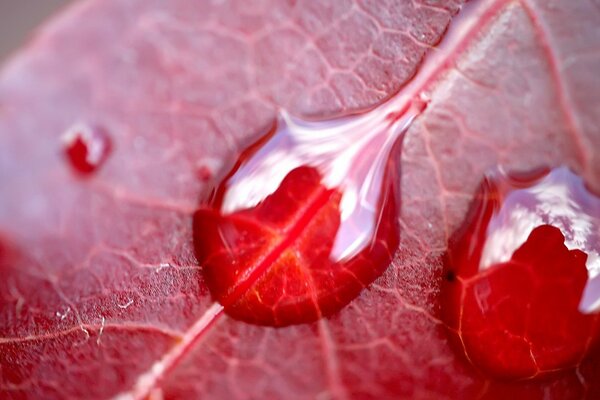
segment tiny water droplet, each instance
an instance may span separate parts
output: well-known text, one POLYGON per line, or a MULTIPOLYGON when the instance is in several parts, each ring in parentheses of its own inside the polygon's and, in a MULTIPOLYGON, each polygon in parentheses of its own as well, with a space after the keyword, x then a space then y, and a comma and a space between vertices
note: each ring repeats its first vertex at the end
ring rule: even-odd
POLYGON ((109 136, 102 128, 81 123, 77 123, 63 134, 62 139, 65 155, 73 169, 82 174, 89 174, 97 170, 105 161, 110 151, 111 145, 109 136))
POLYGON ((196 170, 196 175, 200 181, 204 182, 208 182, 209 181, 213 178, 213 174, 211 170, 208 166, 204 165, 200 165, 196 170))
POLYGON ((452 340, 476 368, 491 376, 507 379, 521 379, 539 376, 578 365, 600 338, 600 198, 587 190, 583 180, 569 169, 562 167, 553 169, 540 169, 529 173, 509 174, 499 170, 487 176, 480 188, 464 226, 455 236, 450 245, 442 291, 443 317, 450 328, 452 340))

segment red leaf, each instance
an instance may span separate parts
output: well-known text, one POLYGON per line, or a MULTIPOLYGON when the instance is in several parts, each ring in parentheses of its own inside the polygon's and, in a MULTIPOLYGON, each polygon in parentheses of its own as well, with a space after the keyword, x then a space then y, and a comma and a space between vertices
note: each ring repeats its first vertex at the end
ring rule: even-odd
POLYGON ((459 2, 443 1, 218 2, 182 0, 167 2, 99 0, 79 4, 49 24, 24 51, 7 64, 0 78, 0 255, 0 390, 3 397, 102 398, 116 395, 219 398, 308 398, 322 396, 365 398, 492 398, 496 397, 561 398, 599 397, 600 358, 592 357, 571 372, 543 381, 512 383, 491 382, 476 373, 450 348, 444 327, 439 321, 441 261, 449 236, 461 225, 473 194, 485 171, 498 163, 523 171, 544 164, 568 164, 595 189, 600 188, 600 163, 593 149, 600 147, 599 123, 600 95, 598 44, 600 32, 600 9, 594 0, 478 0, 471 18, 453 17, 459 2), (400 90, 415 75, 432 102, 406 133, 401 159, 401 244, 387 272, 338 314, 315 323, 277 329, 245 324, 217 313, 201 275, 192 248, 192 213, 211 185, 197 177, 225 172, 241 150, 272 124, 277 106, 301 116, 326 117, 369 109, 400 90), (111 153, 93 175, 84 178, 72 171, 64 157, 60 137, 79 123, 102 127, 111 138, 111 153), (464 38, 454 47, 432 50, 450 23, 464 38), (422 68, 422 56, 437 53, 444 55, 434 69, 422 68))

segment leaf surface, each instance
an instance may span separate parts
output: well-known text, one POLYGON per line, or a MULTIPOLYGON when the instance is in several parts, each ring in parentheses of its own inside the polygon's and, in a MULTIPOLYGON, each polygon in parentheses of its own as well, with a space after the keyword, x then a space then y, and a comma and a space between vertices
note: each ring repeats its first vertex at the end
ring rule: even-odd
POLYGON ((278 106, 298 116, 325 118, 369 109, 395 94, 420 71, 422 58, 433 51, 449 25, 463 24, 457 1, 241 1, 220 2, 181 0, 166 2, 95 0, 79 4, 53 20, 4 69, 0 79, 0 391, 7 398, 141 397, 161 394, 167 398, 491 398, 513 396, 562 399, 600 396, 600 357, 592 357, 575 371, 540 382, 492 383, 472 370, 451 348, 439 318, 442 259, 449 236, 461 225, 473 194, 486 169, 499 164, 522 170, 545 164, 567 164, 580 173, 594 190, 600 189, 600 161, 594 149, 599 148, 600 71, 600 5, 594 0, 478 0, 486 15, 442 67, 428 78, 429 106, 407 132, 401 156, 401 244, 389 270, 339 314, 315 323, 278 329, 243 324, 218 313, 204 283, 192 249, 192 214, 213 183, 199 178, 218 177, 231 166, 239 152, 272 124, 278 106), (104 165, 91 177, 84 178, 71 172, 62 153, 60 136, 80 121, 102 127, 112 138, 112 151, 104 165))

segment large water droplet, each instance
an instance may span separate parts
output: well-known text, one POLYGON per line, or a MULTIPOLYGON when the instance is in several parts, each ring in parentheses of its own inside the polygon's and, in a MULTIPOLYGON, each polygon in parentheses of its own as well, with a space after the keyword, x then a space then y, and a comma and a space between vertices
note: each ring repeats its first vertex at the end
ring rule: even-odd
POLYGON ((62 137, 65 154, 73 169, 82 174, 89 174, 97 170, 105 161, 110 151, 111 144, 109 136, 104 130, 99 127, 81 123, 71 127, 62 137))
POLYGON ((588 191, 582 179, 566 167, 524 175, 508 174, 498 171, 488 176, 482 184, 465 225, 450 244, 445 282, 443 289, 443 316, 453 331, 453 340, 477 368, 495 377, 520 379, 538 376, 577 365, 599 339, 600 303, 600 199, 588 191))
POLYGON ((325 122, 311 122, 301 121, 283 113, 271 133, 243 152, 235 167, 215 192, 208 209, 202 209, 196 213, 194 226, 196 250, 212 293, 230 315, 251 322, 270 325, 284 325, 310 321, 339 310, 386 269, 398 244, 398 169, 391 155, 402 134, 415 116, 424 109, 424 103, 419 101, 401 113, 383 109, 361 115, 325 122))

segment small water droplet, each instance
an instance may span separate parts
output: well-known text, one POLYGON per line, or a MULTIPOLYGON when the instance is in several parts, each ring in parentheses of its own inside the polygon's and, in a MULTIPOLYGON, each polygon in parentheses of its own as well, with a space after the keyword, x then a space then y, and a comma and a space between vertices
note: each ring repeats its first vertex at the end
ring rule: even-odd
POLYGON ((78 123, 71 127, 62 137, 65 154, 73 169, 82 174, 89 174, 97 170, 105 161, 110 151, 111 144, 109 136, 102 128, 81 123, 78 123))
POLYGON ((196 175, 200 181, 204 182, 208 182, 209 181, 213 178, 213 174, 211 170, 208 166, 204 165, 202 165, 198 167, 196 171, 196 175))
POLYGON ((482 184, 463 228, 450 243, 442 292, 443 315, 452 332, 451 337, 456 345, 478 369, 492 376, 508 379, 529 378, 576 366, 600 338, 600 198, 589 192, 581 178, 565 167, 551 169, 539 169, 530 173, 508 174, 500 170, 489 175, 482 184))

